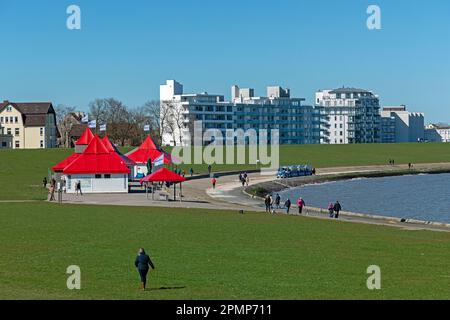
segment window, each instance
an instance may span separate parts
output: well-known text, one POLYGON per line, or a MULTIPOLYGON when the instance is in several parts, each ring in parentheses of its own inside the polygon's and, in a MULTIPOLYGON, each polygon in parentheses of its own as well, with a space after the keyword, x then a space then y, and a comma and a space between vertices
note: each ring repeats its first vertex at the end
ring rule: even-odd
POLYGON ((17 115, 14 119, 15 123, 18 123, 18 118, 17 115))
POLYGON ((4 119, 3 117, 0 117, 0 123, 3 123, 4 119))
POLYGON ((42 128, 40 128, 40 136, 43 136, 44 129, 42 128))
POLYGON ((10 117, 10 123, 13 123, 14 121, 14 117, 10 117))
POLYGON ((7 128, 7 134, 10 135, 11 135, 11 128, 7 128))
POLYGON ((40 140, 40 148, 44 148, 44 144, 43 140, 40 140))
POLYGON ((104 177, 106 179, 111 179, 111 174, 105 174, 104 177))
POLYGON ((12 107, 10 106, 9 106, 6 108, 7 112, 11 112, 12 111, 12 107))
POLYGON ((19 128, 15 128, 15 136, 19 136, 20 132, 20 129, 19 128))
POLYGON ((5 123, 9 123, 9 118, 7 117, 5 117, 5 123))
POLYGON ((95 177, 95 179, 101 179, 102 175, 100 174, 96 174, 95 177))
POLYGON ((20 148, 20 142, 19 141, 15 141, 15 148, 20 148))
POLYGON ((7 146, 7 142, 3 141, 2 144, 2 148, 6 148, 7 146))

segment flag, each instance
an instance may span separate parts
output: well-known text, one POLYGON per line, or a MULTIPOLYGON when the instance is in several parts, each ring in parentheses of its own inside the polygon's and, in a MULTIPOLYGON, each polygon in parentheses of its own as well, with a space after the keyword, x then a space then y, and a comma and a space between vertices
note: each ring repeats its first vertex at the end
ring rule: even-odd
POLYGON ((103 132, 107 130, 107 126, 108 125, 104 124, 99 126, 101 127, 99 128, 101 133, 102 132, 103 132))
POLYGON ((98 126, 97 125, 96 120, 92 120, 88 122, 88 124, 89 128, 94 129, 98 126))
POLYGON ((87 123, 89 122, 89 118, 88 114, 84 114, 81 120, 81 123, 87 123))
POLYGON ((162 166, 164 165, 164 153, 162 153, 159 157, 155 159, 153 163, 155 167, 162 166))
POLYGON ((145 125, 144 127, 144 131, 148 132, 149 130, 150 132, 150 125, 145 125))

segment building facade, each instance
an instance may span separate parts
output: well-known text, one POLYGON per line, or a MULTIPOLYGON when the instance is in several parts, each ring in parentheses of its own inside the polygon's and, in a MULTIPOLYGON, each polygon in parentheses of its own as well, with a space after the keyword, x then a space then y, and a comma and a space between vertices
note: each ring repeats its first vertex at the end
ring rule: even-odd
POLYGON ((252 88, 240 88, 234 84, 231 89, 231 101, 225 101, 224 96, 206 93, 194 94, 184 94, 182 85, 174 80, 170 80, 160 87, 161 113, 161 125, 168 127, 163 136, 163 145, 190 145, 189 137, 193 134, 193 122, 202 121, 202 130, 215 129, 225 138, 227 130, 255 130, 258 135, 261 129, 267 130, 269 142, 271 129, 279 129, 279 144, 311 144, 320 142, 320 114, 314 107, 303 104, 304 98, 290 98, 290 90, 275 86, 267 88, 267 97, 256 97, 252 88), (168 108, 174 110, 175 118, 171 125, 163 123, 168 108))
POLYGON ((423 141, 425 137, 424 114, 415 112, 408 112, 405 105, 399 106, 385 106, 381 112, 381 142, 386 143, 397 143, 418 142, 423 141))
POLYGON ((365 143, 377 143, 381 142, 380 127, 381 129, 379 98, 370 91, 353 88, 340 88, 332 90, 321 90, 316 92, 315 99, 316 108, 320 111, 321 125, 321 135, 320 142, 324 144, 342 144, 365 143))
POLYGON ((448 125, 430 124, 426 126, 425 133, 425 140, 429 142, 450 142, 450 126, 448 125))
POLYGON ((9 135, 5 133, 5 129, 0 125, 0 149, 7 149, 12 148, 12 135, 9 135))
POLYGON ((57 128, 55 111, 51 103, 17 103, 6 101, 0 104, 0 124, 4 129, 5 134, 12 136, 12 149, 29 149, 52 148, 57 147, 57 140, 59 133, 57 128))

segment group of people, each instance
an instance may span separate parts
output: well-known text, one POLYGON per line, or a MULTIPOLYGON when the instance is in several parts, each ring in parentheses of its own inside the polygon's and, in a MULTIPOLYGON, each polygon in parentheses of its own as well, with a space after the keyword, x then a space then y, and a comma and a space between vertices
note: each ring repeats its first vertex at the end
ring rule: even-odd
POLYGON ((248 172, 243 172, 245 173, 239 173, 239 174, 238 178, 240 183, 241 183, 243 187, 249 185, 250 179, 247 173, 248 172))
MULTIPOLYGON (((272 195, 268 194, 265 198, 265 206, 266 212, 271 213, 275 213, 275 209, 282 209, 281 204, 281 198, 279 194, 277 193, 274 198, 272 195)), ((298 214, 302 214, 303 213, 303 209, 306 205, 305 201, 300 197, 297 201, 298 213, 298 214)), ((286 211, 286 214, 290 214, 290 210, 292 205, 291 199, 287 198, 284 203, 283 207, 286 211)))
POLYGON ((335 204, 331 203, 328 205, 329 216, 330 218, 334 218, 338 219, 339 218, 339 214, 342 209, 342 207, 338 200, 335 204))
MULTIPOLYGON (((275 209, 282 209, 282 208, 286 210, 286 214, 290 214, 290 211, 292 204, 291 200, 288 197, 284 202, 283 208, 281 205, 281 196, 277 193, 274 198, 271 194, 267 194, 264 200, 265 206, 265 211, 268 213, 275 213, 275 209)), ((328 207, 329 214, 330 218, 339 218, 339 214, 342 209, 342 207, 338 200, 336 203, 330 203, 328 207)), ((298 214, 303 214, 303 211, 306 206, 305 200, 301 197, 299 197, 296 202, 298 210, 298 214)))

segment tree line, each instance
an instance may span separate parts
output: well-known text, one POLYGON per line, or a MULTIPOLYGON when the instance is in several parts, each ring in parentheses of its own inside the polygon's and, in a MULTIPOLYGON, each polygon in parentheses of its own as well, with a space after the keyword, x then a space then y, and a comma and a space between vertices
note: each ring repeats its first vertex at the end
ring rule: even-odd
MULTIPOLYGON (((114 98, 107 98, 105 99, 96 99, 89 104, 89 110, 87 113, 89 116, 89 121, 96 120, 96 128, 93 128, 94 133, 100 134, 100 125, 106 125, 106 133, 112 142, 121 146, 128 145, 139 145, 149 133, 155 141, 160 144, 164 130, 161 126, 160 115, 160 102, 155 100, 149 101, 143 105, 138 107, 129 107, 121 101, 114 98), (144 131, 144 126, 149 126, 150 131, 144 131)), ((72 126, 77 123, 74 119, 73 115, 78 111, 76 107, 62 105, 58 105, 55 109, 58 128, 60 132, 62 145, 67 147, 67 144, 72 126)))

